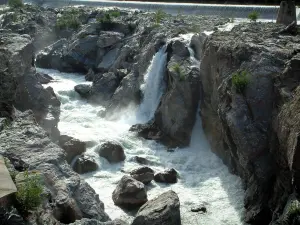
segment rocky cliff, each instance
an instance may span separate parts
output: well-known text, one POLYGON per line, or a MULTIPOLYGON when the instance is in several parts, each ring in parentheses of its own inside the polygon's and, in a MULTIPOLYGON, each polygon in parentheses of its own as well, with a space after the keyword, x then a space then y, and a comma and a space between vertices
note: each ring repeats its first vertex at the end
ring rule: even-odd
POLYGON ((289 197, 293 192, 297 192, 297 143, 299 130, 297 104, 299 92, 297 88, 299 84, 299 44, 300 36, 280 35, 281 26, 270 23, 266 24, 253 24, 235 26, 231 32, 217 32, 208 38, 203 47, 203 52, 200 75, 202 84, 201 115, 205 131, 215 153, 220 156, 233 172, 238 174, 243 178, 246 192, 245 203, 246 212, 245 220, 252 224, 269 224, 271 220, 276 221, 281 213, 289 197), (238 71, 246 71, 249 80, 246 87, 240 92, 235 88, 233 78, 238 71))

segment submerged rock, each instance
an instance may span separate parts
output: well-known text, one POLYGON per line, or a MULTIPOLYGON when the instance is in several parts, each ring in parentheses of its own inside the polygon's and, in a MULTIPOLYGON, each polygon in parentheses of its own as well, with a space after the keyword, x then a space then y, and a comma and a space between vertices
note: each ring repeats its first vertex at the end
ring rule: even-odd
POLYGON ((136 162, 140 164, 144 164, 145 165, 150 163, 148 159, 147 161, 147 159, 143 157, 135 156, 134 158, 136 162))
POLYGON ((196 206, 191 208, 191 212, 199 212, 206 213, 207 211, 207 209, 205 205, 203 203, 202 205, 196 206))
POLYGON ((168 169, 162 172, 159 172, 154 175, 154 179, 156 182, 167 183, 177 183, 178 175, 177 171, 176 170, 172 168, 173 169, 168 169))
POLYGON ((119 162, 124 161, 126 157, 124 151, 123 147, 119 144, 114 142, 112 142, 109 141, 104 143, 99 147, 98 151, 100 156, 105 158, 111 163, 115 163, 119 162))
POLYGON ((144 184, 136 180, 129 176, 126 175, 122 177, 122 178, 119 182, 115 190, 113 191, 112 198, 116 206, 117 205, 126 208, 136 208, 142 205, 146 202, 147 202, 147 195, 146 190, 144 184))
POLYGON ((69 164, 71 163, 76 156, 80 155, 86 151, 86 143, 72 137, 65 135, 61 135, 59 139, 59 145, 65 150, 66 154, 66 159, 69 164))
POLYGON ((74 88, 75 91, 83 98, 87 98, 91 96, 91 85, 85 84, 78 84, 80 85, 76 85, 74 88))
POLYGON ((149 184, 154 178, 154 172, 151 168, 147 167, 141 167, 139 168, 134 170, 130 172, 131 177, 132 177, 137 180, 145 184, 149 184))
POLYGON ((132 224, 133 225, 181 225, 180 204, 179 199, 176 193, 172 191, 168 191, 160 195, 154 199, 149 201, 142 206, 139 210, 132 224))
POLYGON ((94 159, 90 157, 83 155, 76 159, 76 160, 73 166, 74 171, 80 174, 82 174, 95 171, 98 169, 98 166, 94 159))

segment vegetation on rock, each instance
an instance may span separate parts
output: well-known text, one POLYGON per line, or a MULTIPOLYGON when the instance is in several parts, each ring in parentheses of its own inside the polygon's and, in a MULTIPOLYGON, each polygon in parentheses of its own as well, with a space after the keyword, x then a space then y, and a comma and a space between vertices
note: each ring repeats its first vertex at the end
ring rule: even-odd
POLYGON ((24 171, 24 176, 25 180, 18 187, 18 191, 16 194, 16 198, 21 208, 24 212, 27 212, 36 208, 41 204, 42 200, 41 193, 42 195, 43 190, 41 182, 40 177, 38 174, 30 173, 28 171, 24 171))
POLYGON ((116 18, 120 16, 120 12, 117 10, 113 10, 115 11, 111 11, 107 12, 102 16, 98 18, 97 19, 98 22, 103 23, 111 23, 114 17, 115 18, 116 18))
POLYGON ((256 22, 259 16, 259 13, 256 11, 251 12, 248 16, 248 19, 252 22, 256 22))
POLYGON ((156 11, 154 15, 154 16, 153 20, 154 18, 155 25, 159 25, 164 18, 166 17, 166 13, 161 9, 160 9, 156 11))
POLYGON ((248 72, 244 70, 244 71, 235 72, 232 76, 232 84, 237 92, 240 93, 242 93, 245 89, 247 86, 249 82, 249 77, 248 72))
POLYGON ((23 7, 23 3, 22 0, 8 0, 8 5, 12 8, 18 8, 23 7))
POLYGON ((74 9, 73 9, 69 12, 65 12, 61 17, 57 18, 56 25, 57 28, 60 29, 64 29, 69 28, 76 29, 80 27, 81 23, 79 19, 80 12, 78 10, 74 9))
POLYGON ((181 81, 184 81, 186 77, 184 73, 182 68, 181 67, 179 63, 174 64, 171 68, 179 77, 180 82, 181 81))

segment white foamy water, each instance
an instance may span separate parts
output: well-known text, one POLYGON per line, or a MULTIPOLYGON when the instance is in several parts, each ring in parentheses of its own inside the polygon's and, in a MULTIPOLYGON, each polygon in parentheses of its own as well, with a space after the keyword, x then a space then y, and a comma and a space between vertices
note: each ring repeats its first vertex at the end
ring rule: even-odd
POLYGON ((151 118, 155 110, 152 106, 156 108, 163 91, 159 86, 163 81, 161 77, 164 72, 165 58, 164 50, 160 50, 154 57, 145 78, 144 100, 137 111, 131 110, 132 117, 122 116, 129 114, 120 113, 119 120, 111 121, 98 117, 97 112, 101 111, 104 107, 91 105, 82 100, 74 90, 76 84, 86 83, 83 75, 60 73, 53 70, 38 69, 53 77, 56 81, 49 84, 54 90, 62 102, 59 129, 62 134, 66 134, 95 145, 88 148, 86 154, 95 158, 99 166, 98 171, 83 175, 84 179, 92 186, 99 195, 105 206, 105 210, 112 219, 121 218, 128 222, 132 222, 133 216, 113 204, 112 193, 121 177, 126 173, 140 166, 134 161, 135 156, 145 157, 151 162, 150 167, 156 171, 161 171, 167 168, 175 168, 179 173, 180 178, 177 184, 167 185, 153 182, 147 186, 148 199, 152 199, 165 191, 172 190, 176 192, 180 198, 182 225, 242 225, 241 218, 243 211, 243 192, 240 178, 229 173, 227 167, 212 152, 203 132, 200 118, 198 118, 193 130, 190 148, 178 149, 171 153, 166 151, 165 147, 153 141, 140 139, 127 130, 141 118, 134 118, 140 111, 147 112, 145 118, 151 118), (95 150, 97 146, 107 140, 113 140, 122 144, 125 150, 126 156, 125 162, 110 165, 104 158, 99 157, 95 150), (204 214, 191 212, 191 207, 206 203, 208 212, 204 214), (150 93, 151 89, 154 93, 150 93))

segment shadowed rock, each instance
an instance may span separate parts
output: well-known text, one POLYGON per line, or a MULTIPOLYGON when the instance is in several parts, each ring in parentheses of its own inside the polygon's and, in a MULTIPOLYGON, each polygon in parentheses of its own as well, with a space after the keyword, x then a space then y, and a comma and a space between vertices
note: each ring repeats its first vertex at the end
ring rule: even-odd
POLYGON ((149 184, 154 178, 154 172, 151 168, 147 167, 141 167, 139 168, 134 170, 130 172, 131 177, 132 177, 137 180, 145 184, 149 184))
POLYGON ((111 163, 115 163, 119 162, 124 161, 126 157, 124 151, 123 147, 119 144, 114 142, 109 142, 109 141, 104 143, 99 147, 98 151, 100 156, 105 158, 111 163))

